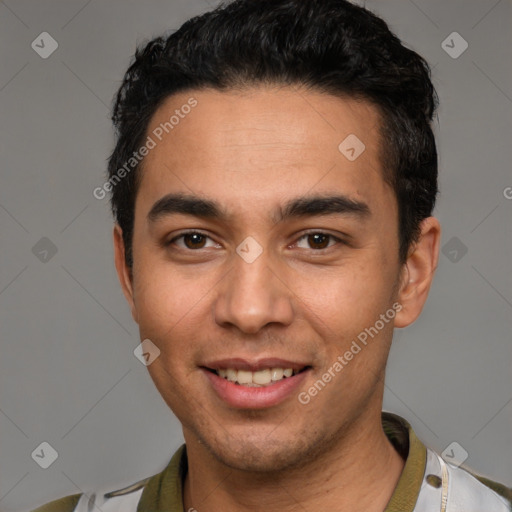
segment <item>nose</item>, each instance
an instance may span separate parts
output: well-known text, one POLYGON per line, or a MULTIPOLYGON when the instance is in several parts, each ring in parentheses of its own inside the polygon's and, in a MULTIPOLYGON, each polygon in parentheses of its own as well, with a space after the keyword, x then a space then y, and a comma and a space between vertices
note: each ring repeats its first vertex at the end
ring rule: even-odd
POLYGON ((269 324, 289 325, 293 318, 292 291, 278 272, 279 268, 275 261, 271 261, 265 250, 255 261, 249 262, 234 254, 234 263, 231 269, 220 282, 214 308, 215 322, 222 327, 231 325, 236 326, 241 332, 253 334, 269 324))

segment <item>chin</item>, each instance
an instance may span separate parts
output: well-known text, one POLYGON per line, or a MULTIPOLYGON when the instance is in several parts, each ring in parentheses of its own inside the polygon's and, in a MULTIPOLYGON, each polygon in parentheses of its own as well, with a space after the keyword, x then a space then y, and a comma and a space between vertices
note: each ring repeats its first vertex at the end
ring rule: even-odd
POLYGON ((275 473, 296 468, 303 468, 305 460, 310 460, 329 450, 332 440, 323 435, 312 439, 310 430, 308 438, 308 432, 289 432, 289 438, 267 435, 252 436, 248 435, 228 436, 222 439, 211 440, 202 438, 201 442, 218 462, 234 470, 255 473, 275 473))
POLYGON ((266 442, 261 448, 257 445, 247 443, 240 449, 233 450, 231 446, 228 446, 223 449, 218 445, 209 448, 212 453, 218 461, 230 468, 239 471, 255 473, 265 473, 280 472, 286 469, 293 467, 299 463, 302 458, 301 454, 296 450, 285 449, 282 444, 279 446, 270 446, 266 442))

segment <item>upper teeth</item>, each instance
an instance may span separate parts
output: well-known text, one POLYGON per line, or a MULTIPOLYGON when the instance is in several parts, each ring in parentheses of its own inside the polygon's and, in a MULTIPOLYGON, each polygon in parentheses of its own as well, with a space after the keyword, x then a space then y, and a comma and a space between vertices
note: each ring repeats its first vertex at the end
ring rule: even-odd
MULTIPOLYGON (((216 374, 232 382, 248 386, 257 386, 266 385, 281 380, 286 377, 290 377, 294 374, 294 370, 291 368, 277 368, 265 369, 254 372, 243 370, 238 370, 229 368, 227 369, 218 369, 216 374)), ((295 371, 296 374, 299 371, 295 371)))

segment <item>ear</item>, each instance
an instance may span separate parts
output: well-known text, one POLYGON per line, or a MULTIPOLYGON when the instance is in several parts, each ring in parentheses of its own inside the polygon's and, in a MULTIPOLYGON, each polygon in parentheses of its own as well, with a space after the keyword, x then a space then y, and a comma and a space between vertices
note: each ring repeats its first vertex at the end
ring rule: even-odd
POLYGON ((113 231, 114 252, 116 269, 121 286, 126 299, 131 309, 131 313, 134 321, 138 323, 137 311, 134 303, 133 286, 132 272, 126 263, 125 256, 125 248, 122 234, 122 230, 118 224, 115 224, 113 231))
POLYGON ((398 302, 402 305, 402 309, 398 312, 395 318, 395 327, 405 327, 413 323, 419 316, 427 299, 434 274, 438 264, 441 232, 439 221, 433 217, 427 217, 420 225, 420 235, 417 242, 410 248, 408 257, 403 267, 400 286, 398 293, 398 302))

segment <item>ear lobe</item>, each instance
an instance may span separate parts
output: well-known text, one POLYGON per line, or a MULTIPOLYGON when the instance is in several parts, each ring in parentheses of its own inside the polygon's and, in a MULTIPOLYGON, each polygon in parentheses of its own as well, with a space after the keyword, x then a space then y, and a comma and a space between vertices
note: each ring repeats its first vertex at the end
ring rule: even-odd
POLYGON ((404 266, 398 296, 398 300, 402 306, 402 310, 395 316, 395 327, 405 327, 413 323, 419 316, 427 299, 434 274, 438 264, 441 228, 438 220, 432 216, 422 220, 420 227, 420 235, 417 242, 412 247, 404 266))
POLYGON ((122 230, 118 224, 115 224, 113 231, 114 252, 115 264, 119 280, 125 297, 130 307, 133 320, 138 323, 138 318, 134 300, 132 276, 132 272, 126 263, 125 256, 125 248, 122 234, 122 230))

